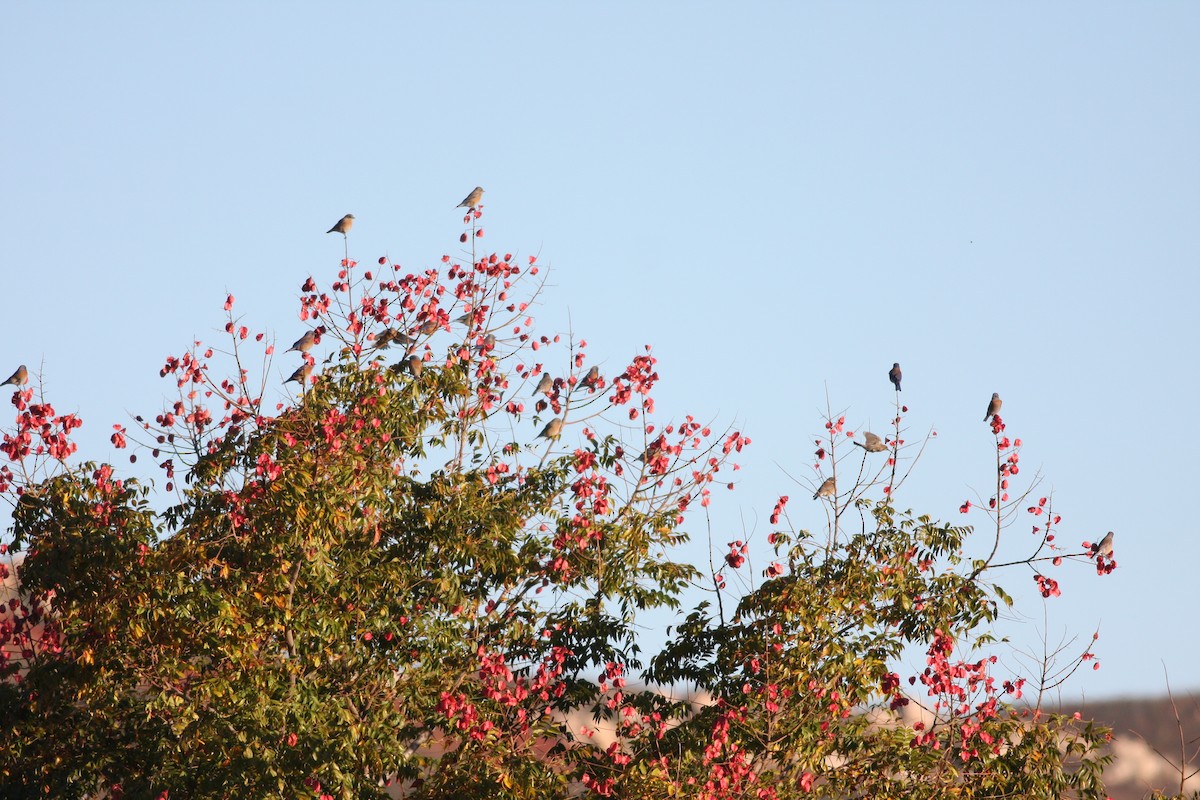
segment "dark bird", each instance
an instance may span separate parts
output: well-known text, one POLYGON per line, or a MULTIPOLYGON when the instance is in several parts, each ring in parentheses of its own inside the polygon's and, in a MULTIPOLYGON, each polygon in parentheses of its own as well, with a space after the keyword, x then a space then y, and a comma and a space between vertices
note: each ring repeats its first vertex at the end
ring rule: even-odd
POLYGON ((415 378, 419 378, 423 371, 424 363, 421 357, 415 354, 410 356, 402 362, 410 373, 415 378))
POLYGON ((1098 555, 1107 557, 1111 555, 1113 551, 1114 537, 1114 533, 1110 530, 1100 542, 1091 545, 1091 555, 1098 555))
POLYGON ((310 351, 316 342, 317 338, 317 334, 315 330, 309 330, 304 335, 294 342, 292 346, 285 352, 298 351, 302 353, 306 353, 310 351))
POLYGON ((483 188, 478 186, 468 194, 468 196, 456 207, 466 207, 473 209, 479 204, 484 190, 483 188))
POLYGON ((372 345, 372 349, 379 350, 389 348, 398 332, 391 327, 386 327, 375 335, 372 345))
POLYGON ((313 364, 307 362, 295 370, 289 378, 284 381, 285 384, 289 382, 299 382, 302 386, 306 385, 313 369, 313 364))
POLYGON ((9 385, 22 386, 28 382, 28 372, 25 365, 20 365, 15 372, 6 379, 0 386, 9 385))
POLYGON ((821 484, 817 491, 813 496, 813 499, 817 499, 820 497, 833 497, 836 493, 836 483, 834 477, 829 477, 821 484))
POLYGON ((552 390, 554 381, 552 377, 546 372, 541 378, 535 389, 535 393, 540 394, 548 393, 552 390))
POLYGON ((353 214, 347 214, 336 223, 327 233, 332 233, 337 232, 346 235, 352 227, 355 218, 353 214))
POLYGON ((548 422, 536 438, 556 439, 560 436, 563 425, 563 419, 556 417, 548 422))
POLYGON ((427 335, 431 335, 439 330, 441 326, 439 322, 436 318, 429 318, 420 326, 419 331, 422 334, 427 335))
POLYGON ((1002 401, 998 393, 993 393, 985 414, 984 421, 987 422, 992 417, 998 414, 1002 406, 1002 401))
POLYGON ((888 374, 889 379, 897 391, 901 391, 902 372, 899 363, 895 361, 888 374))
POLYGON ((873 453, 886 451, 888 448, 882 439, 877 435, 871 432, 864 432, 863 436, 864 442, 855 441, 854 444, 863 448, 868 452, 873 453))

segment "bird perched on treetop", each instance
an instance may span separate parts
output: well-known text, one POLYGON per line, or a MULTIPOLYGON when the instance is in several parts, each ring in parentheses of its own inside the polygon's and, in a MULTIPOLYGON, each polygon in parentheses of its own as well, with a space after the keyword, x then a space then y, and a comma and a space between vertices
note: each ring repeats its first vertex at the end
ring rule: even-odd
POLYGON ((563 419, 556 417, 548 422, 536 438, 556 439, 560 436, 563 425, 563 419))
POLYGON ((899 363, 895 361, 892 367, 888 374, 889 379, 897 391, 901 391, 901 386, 902 374, 899 363))
POLYGON ((311 374, 313 368, 313 364, 307 362, 295 370, 289 378, 284 381, 285 384, 289 382, 297 382, 303 385, 307 384, 308 379, 311 374))
POLYGON ((1114 537, 1114 533, 1110 530, 1100 542, 1091 545, 1091 553, 1094 555, 1098 554, 1104 556, 1111 556, 1113 551, 1114 537))
POLYGON ((466 207, 473 209, 479 204, 484 190, 483 188, 478 186, 468 194, 468 196, 456 207, 466 207))
POLYGON ((20 365, 15 372, 6 379, 0 386, 7 385, 13 385, 20 386, 25 385, 28 381, 28 372, 25 365, 20 365))
POLYGON ((985 414, 984 421, 987 422, 992 417, 998 414, 1002 406, 1002 401, 998 393, 993 393, 985 414))
POLYGON ((584 386, 593 387, 599 380, 600 377, 599 366, 592 366, 581 381, 584 386))
POLYGON ((548 373, 544 373, 535 389, 535 393, 540 394, 548 393, 553 387, 554 380, 548 373))
POLYGON ((834 477, 829 477, 821 484, 817 491, 813 496, 813 499, 817 499, 820 497, 833 497, 836 493, 836 483, 834 477))
POLYGON ((877 435, 871 432, 864 432, 863 436, 864 442, 855 441, 854 444, 863 448, 868 452, 873 453, 886 451, 888 448, 882 439, 877 435))
POLYGON ((298 351, 302 353, 306 353, 310 351, 316 342, 317 334, 315 330, 309 330, 304 335, 294 342, 292 346, 285 352, 298 351))
POLYGON ((355 218, 353 214, 347 214, 336 223, 327 233, 332 233, 334 232, 341 233, 345 236, 352 227, 355 218))

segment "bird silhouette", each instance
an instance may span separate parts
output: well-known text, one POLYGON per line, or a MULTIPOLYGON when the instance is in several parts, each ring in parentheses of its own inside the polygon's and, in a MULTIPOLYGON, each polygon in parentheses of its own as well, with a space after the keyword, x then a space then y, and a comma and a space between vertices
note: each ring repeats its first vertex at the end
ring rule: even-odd
POLYGON ((548 422, 536 438, 556 439, 560 437, 563 424, 563 419, 556 417, 548 422))
POLYGON ((466 207, 473 209, 479 204, 484 190, 482 187, 476 186, 457 207, 466 207))
POLYGON ((864 432, 863 436, 864 440, 862 443, 855 441, 854 444, 871 453, 882 452, 888 449, 883 440, 877 435, 871 432, 864 432))
POLYGON ((889 379, 897 391, 901 391, 902 372, 898 362, 894 362, 894 363, 888 374, 889 379))
POLYGON ((985 414, 984 421, 986 422, 991 418, 998 414, 1002 406, 1002 401, 998 393, 993 393, 985 414))
POLYGON ((836 493, 836 483, 834 477, 829 477, 821 484, 817 491, 813 496, 814 501, 820 497, 833 497, 836 493))
POLYGON ((327 233, 332 233, 337 232, 346 235, 352 227, 355 219, 354 214, 347 214, 338 221, 327 233))
POLYGON ((25 365, 20 365, 13 374, 8 377, 0 386, 9 385, 22 386, 28 382, 28 372, 25 365))
POLYGON ((302 353, 306 353, 310 351, 316 342, 317 338, 317 334, 315 330, 309 330, 303 336, 296 340, 290 348, 286 352, 297 351, 302 353))

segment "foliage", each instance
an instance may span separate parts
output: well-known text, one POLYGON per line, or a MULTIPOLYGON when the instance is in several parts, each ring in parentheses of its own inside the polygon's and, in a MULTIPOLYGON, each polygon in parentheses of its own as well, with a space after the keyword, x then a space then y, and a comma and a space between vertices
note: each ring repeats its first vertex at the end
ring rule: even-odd
MULTIPOLYGON (((312 352, 298 342, 300 396, 268 408, 275 347, 227 310, 228 351, 199 344, 164 363, 180 397, 135 429, 114 426, 113 445, 148 449, 164 472, 170 507, 154 511, 150 501, 163 497, 106 464, 70 464, 69 433, 78 421, 34 400, 34 388, 14 392, 18 426, 4 438, 6 495, 15 499, 11 549, 23 553, 21 596, 0 627, 0 716, 11 722, 0 749, 0 796, 57 797, 1102 797, 1103 730, 1018 702, 1025 680, 996 678, 994 656, 971 654, 987 643, 1004 591, 984 579, 1007 563, 967 556, 974 530, 898 510, 894 497, 914 461, 898 410, 886 453, 857 455, 842 418, 828 418, 817 460, 846 490, 821 501, 831 519, 821 537, 787 524, 787 497, 776 506, 769 543, 775 558, 755 586, 748 574, 748 543, 737 541, 708 575, 679 559, 687 522, 749 439, 734 431, 718 434, 690 417, 654 423, 655 360, 648 350, 615 375, 588 368, 586 342, 538 334, 528 310, 543 291, 538 264, 520 267, 511 255, 444 256, 440 268, 406 275, 380 258, 378 274, 347 260, 327 293, 303 282, 300 316, 319 335, 312 352), (663 651, 645 660, 633 622, 653 609, 679 615, 663 651), (905 682, 895 670, 903 647, 920 646, 928 652, 928 669, 905 682), (702 699, 684 700, 626 684, 637 671, 655 686, 694 687, 702 699), (683 603, 706 584, 708 597, 686 612, 683 603), (218 378, 214 358, 224 358, 232 375, 218 378)), ((1008 498, 1020 444, 1009 443, 998 416, 996 494, 985 511, 999 534, 1027 495, 1008 498)), ((1050 520, 1023 565, 1062 559, 1051 529, 1056 523, 1044 501, 1028 508, 1050 520)), ((483 231, 471 209, 465 237, 474 247, 483 231)))

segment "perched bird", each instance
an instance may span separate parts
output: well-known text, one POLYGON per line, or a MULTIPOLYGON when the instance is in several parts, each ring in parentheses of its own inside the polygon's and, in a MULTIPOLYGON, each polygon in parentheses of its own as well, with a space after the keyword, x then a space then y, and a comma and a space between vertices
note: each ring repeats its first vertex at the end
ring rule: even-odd
POLYGON ((556 439, 560 436, 563 425, 563 419, 556 417, 548 422, 536 438, 556 439))
POLYGON ((327 233, 337 232, 346 235, 352 227, 355 218, 353 214, 347 214, 336 223, 327 233))
POLYGON ((537 394, 542 394, 550 392, 553 388, 554 380, 548 373, 544 373, 536 387, 535 392, 537 394))
POLYGON ((285 384, 289 382, 298 382, 303 386, 307 384, 308 380, 313 368, 313 364, 307 362, 295 370, 289 378, 284 381, 285 384))
POLYGON ((427 319, 420 327, 418 331, 422 334, 427 335, 431 335, 439 330, 441 326, 436 317, 427 319))
POLYGON ((468 196, 456 207, 466 207, 473 209, 479 204, 484 190, 483 188, 478 186, 468 194, 468 196))
POLYGON ((998 414, 1002 406, 1002 401, 998 393, 993 393, 985 414, 984 421, 987 422, 992 417, 998 414))
POLYGON ((899 363, 895 361, 888 374, 889 379, 897 391, 901 391, 902 372, 899 363))
POLYGON ((453 322, 458 323, 469 325, 472 323, 474 316, 474 312, 467 312, 454 319, 453 322))
POLYGON ((302 353, 306 353, 310 351, 316 342, 317 338, 317 334, 315 330, 309 330, 304 335, 294 342, 292 346, 285 352, 297 351, 302 353))
POLYGON ((20 386, 25 385, 28 381, 28 372, 25 365, 20 365, 15 372, 6 379, 0 386, 7 385, 11 385, 20 386))
POLYGON ((386 327, 375 336, 372 346, 372 349, 380 350, 389 348, 398 332, 391 327, 386 327))
POLYGON ((833 497, 836 493, 836 483, 834 477, 829 477, 821 484, 817 491, 813 496, 813 499, 817 499, 820 497, 833 497))
POLYGON ((877 435, 871 432, 864 432, 863 436, 864 442, 855 441, 854 444, 863 448, 868 452, 873 453, 886 451, 888 448, 882 439, 877 435))
POLYGON ((423 371, 424 363, 421 357, 415 354, 410 356, 401 363, 406 365, 407 370, 412 374, 414 378, 419 378, 423 371))
POLYGON ((489 332, 477 346, 477 349, 481 354, 495 347, 497 341, 495 336, 489 332))
POLYGON ((1091 554, 1094 555, 1098 554, 1106 557, 1111 555, 1113 551, 1114 532, 1109 531, 1100 542, 1091 545, 1091 554))
POLYGON ((583 385, 590 387, 597 383, 599 380, 600 375, 598 366, 593 366, 586 374, 582 380, 583 385))

